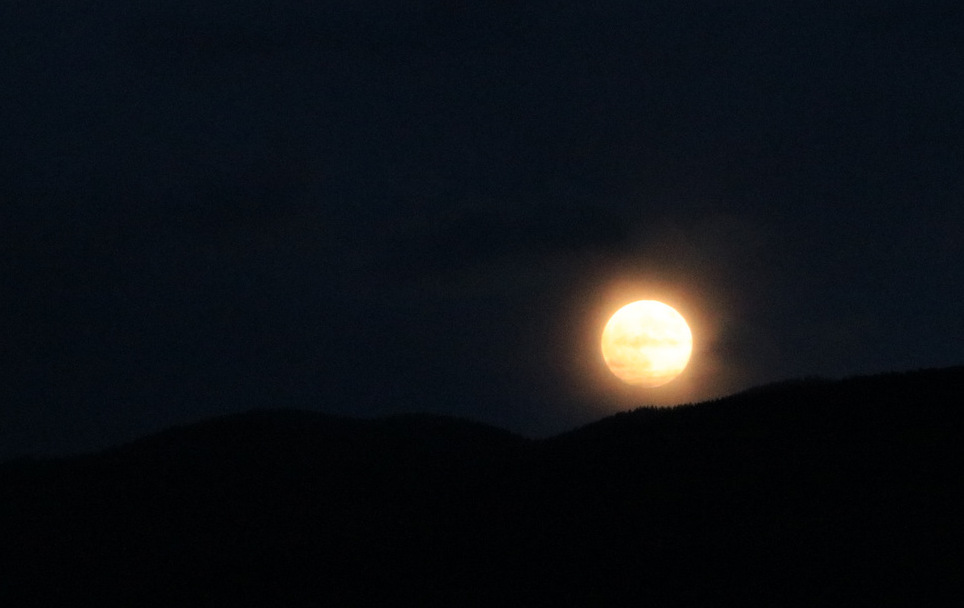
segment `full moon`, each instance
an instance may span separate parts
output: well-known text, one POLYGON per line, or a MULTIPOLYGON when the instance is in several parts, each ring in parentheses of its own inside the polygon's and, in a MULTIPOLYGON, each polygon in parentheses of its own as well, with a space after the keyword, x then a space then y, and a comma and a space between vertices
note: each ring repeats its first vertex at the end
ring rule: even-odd
POLYGON ((654 300, 642 300, 628 304, 617 311, 609 320, 602 334, 601 345, 604 361, 614 375, 628 384, 649 387, 657 387, 672 381, 685 369, 692 353, 692 333, 684 318, 672 307, 654 300))

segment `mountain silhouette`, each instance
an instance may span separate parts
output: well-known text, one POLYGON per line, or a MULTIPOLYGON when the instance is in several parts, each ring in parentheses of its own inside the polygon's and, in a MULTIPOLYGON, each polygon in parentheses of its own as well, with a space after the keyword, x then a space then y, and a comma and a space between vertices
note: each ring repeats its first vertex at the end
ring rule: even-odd
POLYGON ((834 380, 811 379, 765 386, 711 402, 670 408, 645 408, 616 415, 556 437, 536 441, 471 421, 426 415, 360 420, 292 410, 253 411, 176 428, 100 453, 61 459, 12 461, 0 465, 0 602, 5 606, 76 605, 79 600, 102 606, 555 605, 711 605, 734 599, 781 606, 829 604, 934 604, 955 590, 963 562, 959 543, 963 367, 834 380))

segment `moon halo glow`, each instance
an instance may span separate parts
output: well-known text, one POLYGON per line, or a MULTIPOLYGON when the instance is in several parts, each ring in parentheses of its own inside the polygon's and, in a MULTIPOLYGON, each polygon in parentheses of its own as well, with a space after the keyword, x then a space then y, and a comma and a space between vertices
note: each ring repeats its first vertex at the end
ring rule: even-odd
POLYGON ((689 361, 692 351, 692 333, 684 318, 672 307, 654 300, 641 300, 623 306, 609 320, 604 329, 601 340, 602 355, 607 366, 614 375, 628 384, 651 388, 661 386, 673 380, 684 370, 689 361))

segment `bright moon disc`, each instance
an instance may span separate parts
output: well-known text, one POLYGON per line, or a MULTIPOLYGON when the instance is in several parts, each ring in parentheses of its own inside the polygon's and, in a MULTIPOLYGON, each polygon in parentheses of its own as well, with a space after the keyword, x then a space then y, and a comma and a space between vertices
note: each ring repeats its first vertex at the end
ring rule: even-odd
POLYGON ((647 387, 656 387, 668 383, 681 373, 689 361, 692 350, 692 334, 685 320, 675 309, 658 301, 644 300, 631 303, 621 308, 610 318, 602 334, 601 347, 605 362, 614 375, 629 384, 647 387))

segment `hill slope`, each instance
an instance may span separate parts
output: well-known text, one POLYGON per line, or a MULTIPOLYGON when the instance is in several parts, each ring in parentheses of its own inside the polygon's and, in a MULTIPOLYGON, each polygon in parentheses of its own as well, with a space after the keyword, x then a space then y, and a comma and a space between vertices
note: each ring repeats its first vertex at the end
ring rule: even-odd
POLYGON ((254 412, 172 430, 114 450, 71 460, 8 463, 0 468, 1 601, 17 595, 17 605, 68 605, 83 597, 101 605, 383 605, 605 605, 619 602, 714 603, 727 596, 783 605, 841 602, 852 596, 920 604, 953 586, 962 563, 957 537, 962 502, 959 498, 964 367, 836 381, 809 381, 769 386, 701 405, 624 413, 548 440, 529 441, 483 425, 424 415, 365 422, 294 411, 254 412))

